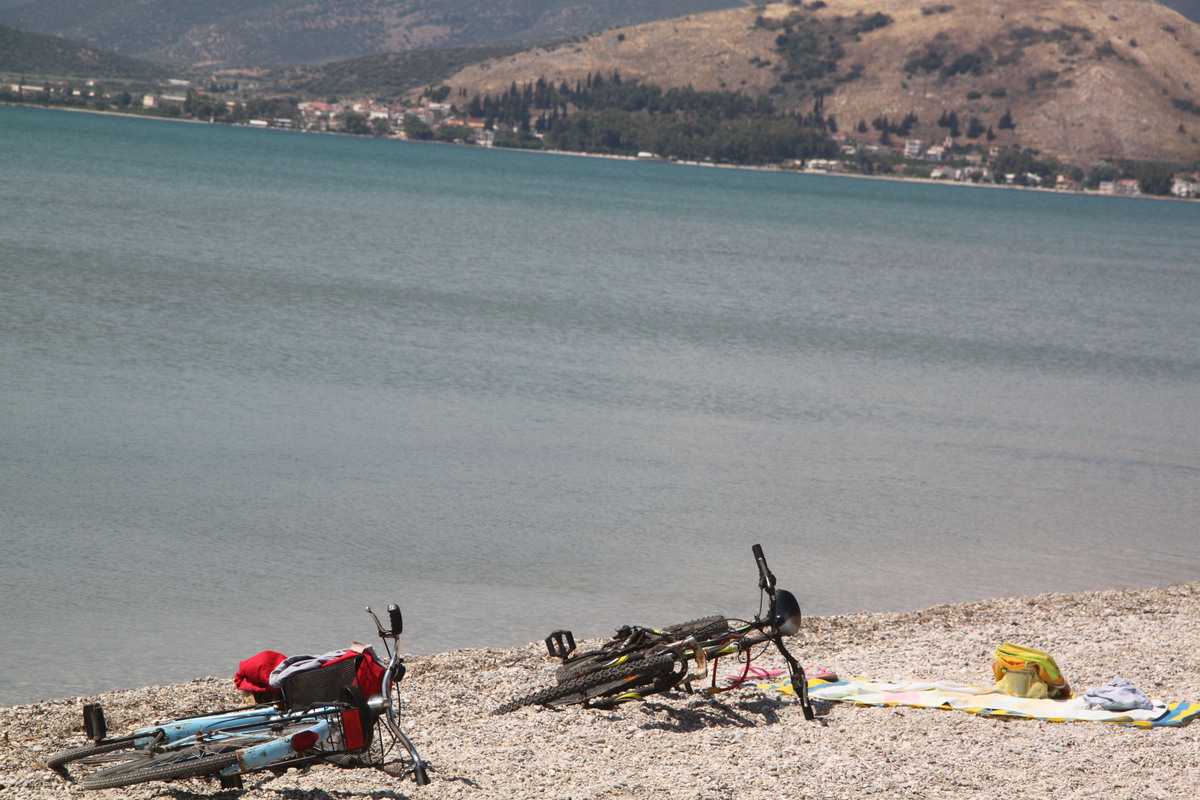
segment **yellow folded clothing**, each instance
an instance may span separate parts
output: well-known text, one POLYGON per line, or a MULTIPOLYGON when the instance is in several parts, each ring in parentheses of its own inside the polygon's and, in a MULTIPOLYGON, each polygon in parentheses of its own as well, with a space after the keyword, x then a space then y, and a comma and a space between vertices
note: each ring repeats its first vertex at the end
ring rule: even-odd
POLYGON ((1017 697, 1063 699, 1071 697, 1071 688, 1051 656, 1039 650, 1005 642, 995 650, 992 668, 996 683, 994 691, 1017 697))

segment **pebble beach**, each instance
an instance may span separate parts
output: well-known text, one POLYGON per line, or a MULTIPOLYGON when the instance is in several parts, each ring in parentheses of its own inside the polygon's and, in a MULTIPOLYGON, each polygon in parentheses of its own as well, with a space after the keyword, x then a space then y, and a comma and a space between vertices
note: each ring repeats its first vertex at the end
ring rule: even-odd
MULTIPOLYGON (((988 718, 955 711, 815 702, 817 719, 806 721, 796 698, 751 684, 720 695, 673 693, 613 710, 526 708, 500 717, 490 713, 499 703, 553 683, 554 666, 540 642, 513 649, 468 650, 410 657, 402 690, 404 728, 432 767, 431 784, 421 788, 377 770, 317 766, 280 775, 249 774, 240 793, 203 780, 146 784, 118 790, 83 791, 44 766, 50 754, 82 744, 81 704, 103 702, 111 732, 242 702, 229 676, 0 709, 0 798, 27 800, 74 798, 244 798, 248 800, 445 800, 631 798, 1001 798, 1182 798, 1194 796, 1200 781, 1200 722, 1180 727, 1144 729, 1101 723, 988 718)), ((1200 588, 1200 582, 1160 588, 1053 594, 945 605, 913 612, 810 617, 788 646, 803 664, 825 667, 845 678, 948 681, 990 686, 992 651, 1004 641, 1022 644, 1049 652, 1077 692, 1124 677, 1155 700, 1200 702, 1200 588)), ((783 667, 772 652, 755 665, 783 667)))

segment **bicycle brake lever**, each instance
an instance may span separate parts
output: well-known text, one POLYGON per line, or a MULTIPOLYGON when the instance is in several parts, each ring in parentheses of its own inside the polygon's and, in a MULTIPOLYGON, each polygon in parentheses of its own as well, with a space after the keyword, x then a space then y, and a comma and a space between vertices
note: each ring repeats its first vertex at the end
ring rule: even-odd
POLYGON ((688 638, 667 646, 664 651, 673 653, 680 661, 685 660, 685 650, 690 650, 695 667, 695 671, 686 678, 686 680, 699 679, 705 677, 707 673, 707 658, 703 648, 694 636, 689 636, 688 638))
POLYGON ((695 675, 698 679, 707 676, 707 659, 706 654, 703 648, 693 636, 686 641, 691 643, 693 654, 693 658, 695 665, 695 675))

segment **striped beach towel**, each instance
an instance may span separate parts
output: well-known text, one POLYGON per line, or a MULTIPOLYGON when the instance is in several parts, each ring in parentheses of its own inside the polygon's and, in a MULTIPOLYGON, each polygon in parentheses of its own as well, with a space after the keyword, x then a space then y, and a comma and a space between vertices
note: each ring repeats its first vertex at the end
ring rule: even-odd
MULTIPOLYGON (((995 691, 993 687, 981 687, 951 682, 879 681, 857 679, 830 681, 814 679, 808 681, 810 699, 834 702, 847 702, 865 706, 903 706, 957 710, 982 716, 1031 719, 1060 722, 1073 721, 1094 721, 1133 727, 1151 728, 1186 725, 1200 714, 1200 703, 1153 701, 1153 708, 1146 710, 1111 711, 1088 707, 1082 697, 1061 699, 1016 697, 995 691)), ((758 687, 794 694, 789 678, 775 683, 759 683, 758 687)))

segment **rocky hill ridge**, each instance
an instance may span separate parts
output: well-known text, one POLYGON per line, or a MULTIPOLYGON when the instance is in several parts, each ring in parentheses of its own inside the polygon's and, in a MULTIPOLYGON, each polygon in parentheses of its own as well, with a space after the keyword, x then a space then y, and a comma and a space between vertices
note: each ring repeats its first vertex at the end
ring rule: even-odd
POLYGON ((447 80, 452 96, 495 93, 542 77, 557 84, 612 73, 665 87, 690 85, 701 90, 725 89, 770 96, 779 107, 807 114, 817 106, 841 128, 867 138, 886 138, 874 123, 916 117, 905 135, 936 141, 955 133, 962 142, 972 121, 980 142, 988 129, 996 144, 1030 147, 1077 162, 1101 158, 1193 160, 1200 154, 1200 27, 1153 0, 1049 0, 1035 5, 1019 0, 828 0, 808 3, 781 3, 713 12, 606 31, 569 44, 537 48, 463 69, 447 80), (837 44, 819 64, 805 58, 804 41, 833 42, 837 44))

